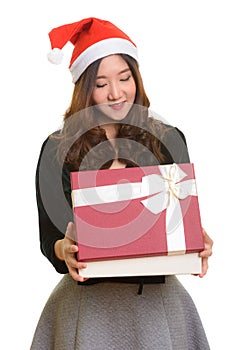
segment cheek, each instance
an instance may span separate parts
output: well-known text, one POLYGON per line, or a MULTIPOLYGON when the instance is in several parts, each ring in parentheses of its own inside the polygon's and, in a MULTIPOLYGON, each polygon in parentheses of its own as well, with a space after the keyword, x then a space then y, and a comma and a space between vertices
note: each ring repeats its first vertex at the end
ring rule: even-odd
POLYGON ((131 96, 131 99, 134 101, 136 94, 136 86, 135 82, 133 83, 132 84, 129 89, 129 96, 131 96))
POLYGON ((98 104, 102 103, 104 99, 103 94, 101 90, 95 89, 93 92, 92 96, 93 100, 96 103, 94 104, 98 104))

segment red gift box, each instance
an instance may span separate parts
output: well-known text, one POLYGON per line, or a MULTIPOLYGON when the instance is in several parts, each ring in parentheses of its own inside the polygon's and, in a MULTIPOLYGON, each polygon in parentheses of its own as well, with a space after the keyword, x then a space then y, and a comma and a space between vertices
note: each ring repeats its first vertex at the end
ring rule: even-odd
MULTIPOLYGON (((71 173, 72 195, 74 214, 79 250, 78 260, 88 262, 90 266, 99 266, 103 269, 107 261, 110 270, 111 265, 117 272, 107 272, 111 275, 123 275, 123 271, 119 271, 121 261, 126 274, 128 274, 127 265, 136 266, 142 263, 146 264, 145 274, 153 274, 154 270, 147 273, 147 265, 152 264, 152 259, 156 258, 170 261, 175 265, 175 259, 171 255, 176 255, 177 261, 184 261, 179 255, 183 254, 187 259, 194 259, 198 269, 198 252, 202 250, 204 246, 194 171, 194 164, 177 164, 93 171, 75 172, 71 173), (195 254, 184 254, 185 253, 197 253, 195 254)), ((181 273, 177 268, 176 273, 181 273)), ((140 273, 134 271, 135 275, 140 273)), ((162 273, 166 272, 162 268, 162 273)), ((130 270, 129 274, 134 274, 130 270)))

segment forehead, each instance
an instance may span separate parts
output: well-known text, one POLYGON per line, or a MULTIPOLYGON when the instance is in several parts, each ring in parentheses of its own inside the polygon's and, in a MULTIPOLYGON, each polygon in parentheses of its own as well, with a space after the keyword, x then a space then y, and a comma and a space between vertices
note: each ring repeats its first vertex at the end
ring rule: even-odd
POLYGON ((103 58, 99 66, 98 72, 98 76, 101 75, 108 76, 106 75, 118 74, 123 70, 127 69, 129 67, 125 60, 119 55, 118 55, 114 54, 116 55, 111 55, 103 58))

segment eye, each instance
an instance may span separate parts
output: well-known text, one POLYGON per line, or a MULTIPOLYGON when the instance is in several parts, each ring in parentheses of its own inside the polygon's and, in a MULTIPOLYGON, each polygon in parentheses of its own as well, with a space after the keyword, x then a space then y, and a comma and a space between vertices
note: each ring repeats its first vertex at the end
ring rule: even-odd
POLYGON ((125 78, 120 79, 120 81, 126 82, 126 81, 130 80, 131 76, 130 74, 129 76, 128 76, 125 78))
POLYGON ((106 86, 108 84, 96 84, 96 88, 102 88, 106 86))

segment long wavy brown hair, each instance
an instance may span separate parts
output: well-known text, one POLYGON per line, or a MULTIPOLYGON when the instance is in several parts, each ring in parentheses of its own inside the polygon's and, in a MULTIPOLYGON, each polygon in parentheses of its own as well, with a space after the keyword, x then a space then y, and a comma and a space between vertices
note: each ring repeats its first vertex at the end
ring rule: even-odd
POLYGON ((160 148, 160 143, 157 134, 161 136, 163 124, 148 115, 148 110, 150 103, 145 91, 137 62, 131 57, 122 53, 121 56, 128 65, 132 73, 136 86, 136 94, 134 103, 126 117, 118 125, 118 134, 116 139, 115 150, 112 143, 107 138, 105 130, 102 126, 98 124, 100 111, 95 106, 92 96, 97 74, 101 59, 96 61, 88 67, 79 79, 75 84, 74 90, 70 106, 64 116, 64 124, 60 134, 59 157, 64 160, 65 165, 71 170, 85 170, 104 169, 109 168, 113 161, 116 157, 129 166, 136 166, 153 165, 163 163, 165 158, 160 148))

